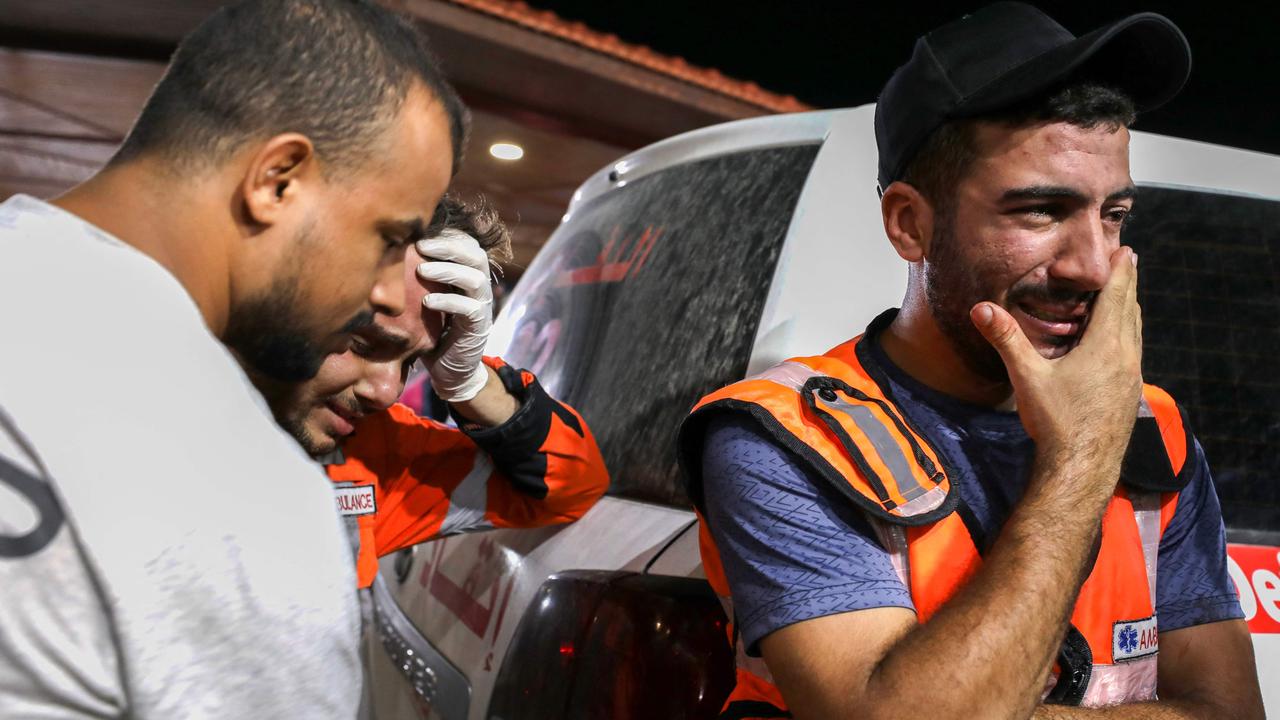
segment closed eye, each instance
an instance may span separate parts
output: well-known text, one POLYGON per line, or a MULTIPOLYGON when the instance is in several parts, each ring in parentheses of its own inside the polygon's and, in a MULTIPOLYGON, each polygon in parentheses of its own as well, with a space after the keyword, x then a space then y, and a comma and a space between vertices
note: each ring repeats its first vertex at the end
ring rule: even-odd
POLYGON ((411 238, 383 233, 382 238, 388 249, 402 249, 408 246, 413 241, 411 238))

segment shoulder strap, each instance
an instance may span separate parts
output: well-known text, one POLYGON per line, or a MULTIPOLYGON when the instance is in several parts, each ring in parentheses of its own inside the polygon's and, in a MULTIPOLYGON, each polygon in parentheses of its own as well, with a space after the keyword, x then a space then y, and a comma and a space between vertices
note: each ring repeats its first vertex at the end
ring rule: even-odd
POLYGON ((896 408, 881 397, 876 397, 835 377, 818 375, 807 380, 800 392, 801 398, 812 415, 820 420, 858 470, 882 512, 905 519, 920 515, 937 506, 949 487, 949 482, 931 450, 926 450, 925 442, 910 429, 896 408))
POLYGON ((1194 471, 1193 463, 1186 462, 1189 452, 1195 445, 1184 411, 1167 392, 1153 385, 1144 385, 1142 401, 1122 466, 1121 481, 1125 488, 1135 491, 1163 493, 1180 491, 1186 485, 1194 471))
POLYGON ((864 370, 854 354, 838 348, 825 356, 792 359, 705 397, 680 428, 679 451, 691 498, 698 509, 703 509, 701 478, 702 443, 709 419, 728 413, 750 418, 766 435, 791 453, 832 488, 875 517, 896 525, 923 525, 952 513, 955 503, 948 474, 939 456, 920 433, 914 430, 864 370))

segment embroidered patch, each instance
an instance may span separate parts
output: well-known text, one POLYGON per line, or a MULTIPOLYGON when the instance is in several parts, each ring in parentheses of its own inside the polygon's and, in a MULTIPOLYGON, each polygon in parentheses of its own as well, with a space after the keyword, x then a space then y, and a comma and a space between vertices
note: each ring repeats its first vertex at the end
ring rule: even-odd
POLYGON ((376 513, 376 504, 374 486, 367 485, 365 486, 335 488, 335 498, 338 512, 343 516, 360 516, 376 513))
POLYGON ((1117 663, 1134 660, 1153 655, 1158 652, 1158 632, 1156 615, 1145 619, 1126 621, 1118 621, 1113 624, 1113 660, 1117 663))

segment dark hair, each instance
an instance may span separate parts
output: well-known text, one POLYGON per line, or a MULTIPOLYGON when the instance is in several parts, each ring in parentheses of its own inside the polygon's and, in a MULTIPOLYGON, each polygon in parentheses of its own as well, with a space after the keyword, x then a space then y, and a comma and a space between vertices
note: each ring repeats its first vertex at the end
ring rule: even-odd
POLYGON ((1132 125, 1136 116, 1135 102, 1123 92, 1108 86, 1085 81, 1063 85, 1045 94, 993 114, 950 121, 935 130, 908 164, 903 174, 903 181, 914 186, 942 213, 950 211, 956 185, 962 180, 976 153, 974 128, 977 123, 998 123, 1015 126, 1048 121, 1066 122, 1085 129, 1105 126, 1112 130, 1132 125))
POLYGON ((120 163, 154 151, 179 163, 203 166, 220 161, 248 141, 291 131, 308 136, 328 168, 348 169, 362 164, 394 119, 414 80, 422 82, 442 105, 450 125, 454 172, 461 160, 469 121, 467 110, 444 77, 425 39, 407 20, 366 0, 244 0, 219 9, 181 41, 167 69, 111 163, 120 163))
POLYGON ((482 195, 477 195, 469 203, 456 193, 445 193, 436 209, 425 233, 427 237, 435 237, 447 230, 461 231, 476 239, 489 258, 491 265, 496 272, 501 273, 501 263, 511 262, 513 256, 510 232, 491 203, 482 195))

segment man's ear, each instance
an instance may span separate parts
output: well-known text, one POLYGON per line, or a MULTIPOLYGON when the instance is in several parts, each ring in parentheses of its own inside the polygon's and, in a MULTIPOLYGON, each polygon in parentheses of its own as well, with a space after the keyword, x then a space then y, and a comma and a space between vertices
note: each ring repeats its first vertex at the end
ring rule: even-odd
POLYGON ((934 228, 934 210, 928 200, 912 185, 896 180, 884 190, 881 199, 882 218, 886 234, 898 255, 908 262, 918 262, 927 255, 929 242, 934 228))
POLYGON ((313 145, 306 136, 296 133, 285 133, 271 138, 259 147, 252 157, 243 180, 241 191, 248 220, 266 226, 275 224, 296 201, 303 188, 319 181, 319 170, 313 145))

